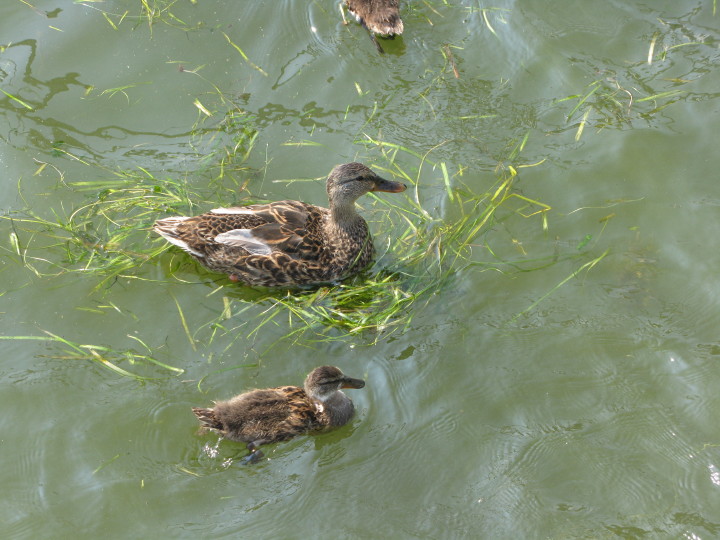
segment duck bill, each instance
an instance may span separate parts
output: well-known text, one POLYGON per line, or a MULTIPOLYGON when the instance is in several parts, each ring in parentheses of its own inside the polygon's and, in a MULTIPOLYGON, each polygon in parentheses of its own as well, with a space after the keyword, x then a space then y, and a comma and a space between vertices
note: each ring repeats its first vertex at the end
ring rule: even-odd
POLYGON ((363 388, 365 385, 365 381, 358 379, 351 378, 348 377, 344 379, 341 388, 346 389, 350 388, 357 389, 363 388))
POLYGON ((403 192, 407 189, 406 185, 401 183, 387 180, 383 179, 378 179, 373 187, 372 191, 379 191, 395 193, 403 192))

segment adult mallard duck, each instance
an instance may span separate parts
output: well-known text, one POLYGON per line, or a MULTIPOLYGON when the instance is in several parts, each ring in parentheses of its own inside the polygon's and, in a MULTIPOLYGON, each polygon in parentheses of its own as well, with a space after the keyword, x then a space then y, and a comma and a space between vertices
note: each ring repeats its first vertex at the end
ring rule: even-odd
POLYGON ((402 192, 407 188, 404 184, 383 179, 361 163, 348 163, 334 167, 327 179, 329 209, 291 200, 240 207, 214 209, 208 213, 193 217, 169 217, 156 221, 153 229, 171 243, 182 248, 211 270, 228 274, 231 280, 259 286, 290 286, 332 282, 346 278, 364 269, 372 260, 374 248, 367 224, 355 209, 355 201, 362 195, 371 191, 402 192))
MULTIPOLYGON (((370 32, 371 38, 380 53, 384 52, 382 48, 376 39, 375 34, 388 37, 403 33, 404 25, 399 13, 399 4, 398 0, 344 0, 344 4, 355 17, 360 24, 370 32)), ((343 8, 343 3, 341 0, 340 8, 344 24, 347 24, 343 8)))
POLYGON ((314 369, 305 379, 304 388, 289 386, 254 390, 238 395, 227 401, 216 402, 215 408, 192 408, 193 412, 201 422, 202 426, 216 431, 228 439, 247 443, 250 453, 246 459, 248 462, 257 461, 263 454, 257 449, 261 444, 283 441, 304 433, 320 431, 344 425, 352 418, 354 411, 352 401, 342 392, 341 388, 362 388, 366 385, 363 380, 347 377, 335 366, 323 366, 314 369))

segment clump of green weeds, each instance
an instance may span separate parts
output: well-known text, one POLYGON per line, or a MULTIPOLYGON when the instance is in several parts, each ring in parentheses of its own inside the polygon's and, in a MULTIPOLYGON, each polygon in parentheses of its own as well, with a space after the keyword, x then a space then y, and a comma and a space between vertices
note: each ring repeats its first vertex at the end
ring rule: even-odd
POLYGON ((621 71, 591 64, 587 60, 588 68, 597 76, 581 92, 557 99, 554 103, 575 102, 566 117, 566 121, 575 129, 575 141, 579 140, 588 125, 600 130, 608 127, 619 127, 630 126, 635 118, 648 120, 667 107, 688 97, 690 90, 686 90, 697 78, 669 78, 664 75, 671 58, 687 47, 695 48, 709 45, 703 36, 697 36, 677 21, 670 23, 658 18, 658 28, 649 39, 646 59, 630 62, 621 71), (688 42, 686 33, 696 38, 688 42))
MULTIPOLYGON (((138 10, 124 9, 116 11, 108 11, 93 0, 80 0, 75 3, 99 11, 113 30, 117 31, 126 22, 136 27, 142 24, 146 24, 151 33, 156 24, 162 24, 185 31, 191 30, 197 27, 190 24, 181 18, 174 9, 180 0, 142 0, 135 6, 138 10)), ((192 4, 198 0, 191 0, 192 4)))
POLYGON ((151 349, 137 337, 128 335, 147 350, 148 354, 141 353, 131 348, 119 350, 99 345, 77 343, 46 331, 44 336, 0 336, 0 340, 16 340, 49 342, 56 346, 57 350, 52 354, 43 356, 50 358, 69 361, 90 361, 110 370, 117 374, 139 380, 151 380, 159 377, 144 375, 138 372, 137 368, 147 371, 151 368, 159 368, 176 375, 183 374, 184 370, 159 361, 153 357, 151 349), (129 370, 121 366, 121 364, 129 364, 129 370))
MULTIPOLYGON (((225 305, 220 316, 202 327, 211 330, 210 342, 219 334, 228 334, 226 321, 239 315, 247 316, 246 335, 252 337, 268 324, 285 328, 282 339, 310 343, 362 335, 374 342, 407 328, 424 306, 464 268, 479 264, 473 258, 474 243, 498 220, 515 216, 540 218, 541 227, 547 227, 546 216, 549 206, 526 197, 513 187, 520 169, 529 165, 501 165, 485 189, 472 188, 463 182, 464 168, 431 159, 432 149, 424 154, 395 144, 366 137, 362 143, 381 154, 383 159, 376 167, 410 185, 405 202, 376 196, 373 229, 393 232, 376 236, 378 263, 360 275, 341 283, 309 289, 261 291, 251 299, 233 298, 232 285, 222 284, 225 305), (428 211, 420 195, 429 168, 445 202, 442 215, 428 211), (414 163, 411 170, 405 163, 414 163)), ((185 181, 156 177, 146 170, 116 172, 111 180, 66 182, 75 191, 92 193, 90 200, 67 215, 54 211, 54 219, 44 218, 28 209, 20 216, 12 216, 14 252, 25 266, 37 275, 56 275, 73 272, 96 276, 98 289, 108 285, 117 278, 144 279, 136 269, 169 248, 165 242, 149 240, 149 228, 156 218, 169 214, 193 215, 211 203, 185 181), (63 254, 62 261, 51 260, 46 254, 59 249, 63 254)), ((527 133, 510 151, 507 162, 515 162, 527 140, 527 133)), ((229 196, 216 189, 212 196, 216 204, 229 196)), ((197 340, 184 322, 185 331, 192 344, 197 340)), ((254 142, 255 132, 247 132, 244 140, 254 142)))
MULTIPOLYGON (((51 208, 50 213, 35 211, 32 203, 24 197, 22 182, 18 186, 18 192, 26 208, 0 217, 11 221, 11 252, 36 276, 56 276, 71 272, 99 277, 96 288, 102 288, 120 276, 140 280, 133 270, 164 251, 168 247, 161 243, 149 241, 149 231, 154 221, 163 215, 174 214, 191 215, 215 201, 235 199, 246 187, 247 169, 245 162, 254 146, 257 135, 252 116, 247 114, 234 102, 218 91, 213 94, 212 111, 203 106, 193 130, 190 145, 198 153, 201 171, 209 178, 209 189, 201 190, 194 188, 186 179, 160 178, 145 168, 139 167, 133 170, 108 170, 101 167, 104 179, 68 180, 57 166, 41 161, 35 174, 39 175, 47 170, 55 170, 59 177, 58 189, 67 188, 87 197, 85 202, 69 212, 62 203, 51 208), (49 258, 46 254, 59 251, 64 255, 60 258, 49 258)), ((65 157, 92 167, 89 163, 58 146, 55 157, 65 157)))
POLYGON ((67 186, 79 192, 92 192, 93 196, 89 201, 68 213, 61 208, 52 208, 52 218, 37 212, 26 201, 26 210, 2 217, 12 222, 11 243, 12 249, 23 265, 38 276, 56 276, 71 272, 99 277, 97 289, 121 275, 128 275, 130 271, 162 252, 165 247, 147 243, 148 227, 160 213, 183 210, 192 211, 199 197, 184 181, 157 178, 145 169, 134 171, 119 171, 114 173, 115 179, 67 182, 67 186), (61 260, 48 258, 47 254, 60 251, 63 255, 61 260))
MULTIPOLYGON (((379 250, 378 263, 358 276, 341 283, 302 290, 268 291, 251 300, 265 307, 245 327, 249 338, 268 325, 280 326, 286 330, 280 339, 305 344, 321 341, 342 340, 354 335, 364 335, 371 344, 407 328, 424 306, 464 268, 478 264, 473 259, 473 244, 499 219, 507 219, 509 215, 539 218, 542 227, 547 227, 546 216, 549 206, 521 195, 514 187, 518 169, 510 165, 499 167, 494 182, 480 192, 462 183, 462 167, 452 170, 445 162, 433 161, 429 156, 432 150, 423 155, 402 146, 367 137, 362 143, 381 152, 385 162, 374 167, 409 184, 407 201, 403 203, 388 197, 375 197, 374 229, 393 232, 376 236, 375 241, 379 250), (432 169, 443 186, 448 204, 443 216, 430 214, 421 200, 421 184, 426 168, 432 169), (403 163, 416 161, 413 174, 403 163), (501 208, 506 215, 499 217, 501 208)), ((221 327, 226 320, 247 313, 247 300, 224 297, 223 314, 207 326, 221 327)), ((512 150, 511 155, 516 158, 527 139, 527 134, 512 150)))

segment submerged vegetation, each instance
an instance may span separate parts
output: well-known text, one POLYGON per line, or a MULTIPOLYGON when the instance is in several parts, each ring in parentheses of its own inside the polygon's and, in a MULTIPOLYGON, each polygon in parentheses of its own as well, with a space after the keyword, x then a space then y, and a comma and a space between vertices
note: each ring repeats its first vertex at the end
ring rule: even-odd
POLYGON ((49 342, 58 346, 59 351, 49 355, 43 355, 49 358, 64 360, 77 360, 94 362, 120 375, 134 378, 140 380, 148 380, 156 377, 143 376, 135 371, 130 371, 118 365, 121 361, 129 365, 131 370, 135 365, 142 365, 146 368, 151 365, 176 374, 182 374, 184 370, 159 361, 153 357, 152 350, 138 338, 129 336, 147 350, 147 354, 139 353, 132 349, 118 350, 103 346, 96 345, 75 343, 49 332, 45 331, 46 336, 0 336, 0 340, 25 340, 49 342))
MULTIPOLYGON (((359 276, 336 285, 294 290, 258 290, 249 300, 234 293, 244 288, 212 274, 219 283, 208 296, 221 292, 223 307, 217 318, 193 330, 189 326, 179 302, 175 301, 184 332, 194 349, 200 337, 210 343, 220 335, 230 336, 238 332, 232 321, 242 316, 243 335, 251 338, 267 325, 285 328, 281 339, 308 345, 318 341, 341 340, 353 335, 364 335, 366 343, 373 343, 407 327, 424 306, 466 268, 477 266, 501 270, 507 265, 501 260, 479 260, 474 252, 479 238, 497 222, 514 217, 538 219, 538 226, 547 227, 548 205, 524 196, 515 187, 519 170, 532 165, 505 165, 498 168, 494 181, 480 191, 463 183, 464 169, 433 160, 432 149, 423 154, 402 146, 365 136, 360 142, 380 157, 374 166, 410 185, 404 204, 373 196, 376 210, 368 212, 373 230, 393 231, 377 238, 378 262, 359 276), (429 176, 443 189, 444 209, 430 211, 422 199, 423 179, 429 176)), ((15 258, 36 276, 90 275, 95 281, 95 290, 107 293, 116 279, 151 280, 141 269, 144 264, 157 264, 158 256, 169 247, 149 232, 154 220, 166 214, 193 214, 219 204, 232 204, 238 185, 236 173, 228 183, 227 178, 217 174, 206 190, 191 187, 185 180, 155 177, 150 171, 114 171, 111 179, 71 181, 62 178, 61 187, 83 196, 86 201, 71 211, 53 207, 52 218, 35 213, 27 202, 25 210, 4 217, 11 222, 12 251, 15 258)), ((93 359, 121 374, 131 373, 114 362, 125 359, 133 363, 147 362, 169 369, 176 369, 155 360, 151 354, 117 351, 97 345, 81 345, 55 335, 41 339, 65 345, 64 357, 93 359)), ((246 162, 257 133, 250 128, 239 131, 243 139, 214 152, 221 170, 246 162)), ((510 157, 517 158, 527 139, 527 134, 514 145, 510 157)), ((182 258, 185 265, 194 264, 189 258, 182 258)), ((177 275, 171 266, 169 276, 177 275)))
MULTIPOLYGON (((403 332, 441 292, 456 287, 468 271, 524 272, 544 268, 568 259, 578 259, 573 272, 511 320, 521 317, 580 272, 592 269, 608 252, 592 256, 589 236, 574 248, 535 259, 526 257, 521 245, 499 246, 489 232, 510 222, 532 220, 534 227, 547 232, 550 204, 529 198, 518 185, 521 171, 543 164, 544 159, 524 159, 525 144, 538 129, 519 122, 516 137, 499 142, 505 147, 479 170, 456 163, 453 152, 442 153, 443 141, 430 148, 411 148, 370 132, 379 106, 377 100, 365 109, 365 122, 354 136, 369 158, 362 161, 411 186, 403 199, 374 198, 364 214, 376 236, 377 263, 359 276, 335 285, 293 290, 252 290, 206 272, 150 232, 151 224, 158 218, 174 214, 193 215, 214 206, 251 203, 263 161, 256 149, 263 122, 246 109, 244 94, 229 94, 201 74, 204 66, 188 67, 173 60, 181 73, 202 79, 208 91, 192 98, 197 117, 186 142, 193 153, 192 173, 206 180, 202 188, 178 174, 160 175, 150 167, 108 169, 74 153, 59 141, 52 142, 51 158, 82 163, 91 174, 80 179, 67 177, 54 159, 40 162, 35 175, 57 174, 52 194, 58 198, 38 212, 26 194, 24 180, 17 183, 23 209, 1 216, 8 225, 9 242, 2 247, 6 254, 37 277, 90 276, 96 293, 108 295, 118 280, 184 283, 181 272, 190 267, 211 290, 207 295, 217 306, 211 320, 191 321, 177 298, 168 311, 178 310, 180 328, 194 350, 226 338, 226 349, 273 326, 278 341, 312 347, 317 342, 350 340, 371 344, 403 332), (515 249, 521 255, 511 260, 504 254, 515 249), (162 277, 147 267, 161 265, 162 277), (162 256, 169 249, 178 256, 162 256)), ((632 64, 623 71, 587 64, 586 71, 595 75, 582 91, 553 99, 549 107, 562 112, 564 125, 546 127, 544 133, 570 131, 578 142, 586 128, 623 127, 636 118, 648 118, 684 95, 680 89, 633 84, 640 69, 658 64, 680 47, 701 42, 661 45, 661 37, 652 35, 646 62, 632 64)), ((49 333, 42 336, 7 336, 2 338, 43 340, 62 349, 58 357, 92 360, 122 375, 145 377, 132 369, 140 365, 178 373, 183 370, 156 359, 153 349, 136 337, 129 336, 143 346, 141 351, 83 344, 49 333)), ((104 3, 77 2, 100 12, 112 30, 145 25, 151 33, 158 24, 188 32, 199 28, 174 11, 182 6, 175 0, 144 0, 131 11, 108 12, 104 3)), ((441 65, 425 90, 417 95, 437 119, 430 92, 444 89, 449 78, 463 82, 463 41, 445 44, 436 49, 441 65)), ((463 7, 469 16, 481 17, 482 27, 498 40, 509 23, 506 9, 463 7)), ((231 35, 221 32, 227 49, 254 76, 265 78, 269 73, 231 35)), ((494 110, 457 111, 460 121, 497 119, 503 115, 494 110)), ((98 99, 110 99, 120 93, 129 100, 138 83, 100 91, 98 99)), ((429 2, 423 16, 428 23, 449 5, 429 2)), ((30 107, 16 91, 1 91, 20 110, 30 107)), ((312 145, 321 143, 305 140, 280 144, 312 145)), ((367 95, 356 81, 359 99, 367 95)), ((680 86, 686 82, 670 78, 669 83, 680 86)), ((538 110, 550 102, 538 98, 538 110)), ((603 230, 612 215, 599 225, 603 230)))
MULTIPOLYGON (((547 227, 548 205, 525 197, 515 189, 519 169, 533 165, 504 165, 497 168, 494 181, 481 191, 464 184, 462 167, 449 168, 445 162, 432 160, 432 150, 422 154, 410 149, 366 136, 360 142, 383 157, 374 166, 411 185, 404 204, 375 196, 376 211, 370 212, 373 230, 393 231, 377 238, 378 263, 359 276, 336 285, 294 290, 260 290, 248 300, 235 292, 244 288, 216 275, 211 278, 220 282, 208 296, 221 296, 223 305, 217 317, 191 330, 180 303, 175 300, 182 328, 194 350, 200 341, 210 344, 222 335, 230 338, 229 349, 242 334, 250 339, 268 325, 283 328, 281 339, 310 346, 317 341, 343 340, 352 335, 362 335, 365 343, 374 343, 406 328, 439 291, 450 284, 466 268, 477 266, 503 271, 509 265, 492 257, 492 249, 481 248, 491 257, 480 261, 474 252, 482 235, 498 222, 513 217, 538 219, 538 226, 547 227), (430 212, 422 198, 424 178, 430 176, 442 188, 443 210, 430 212)), ((116 279, 151 280, 140 268, 169 248, 148 230, 156 218, 169 214, 192 214, 231 200, 238 183, 227 189, 218 176, 205 191, 190 187, 186 181, 156 177, 146 170, 113 172, 113 180, 63 181, 62 186, 86 197, 86 202, 69 212, 61 213, 62 207, 53 209, 52 219, 34 212, 29 204, 24 212, 6 216, 12 227, 12 249, 17 260, 37 276, 90 275, 95 279, 95 290, 107 293, 116 279)), ((115 361, 144 362, 172 370, 177 369, 155 360, 151 354, 138 354, 131 350, 117 351, 97 345, 81 345, 55 335, 38 339, 64 344, 64 358, 88 358, 125 375, 132 374, 115 361)), ((232 150, 243 153, 239 157, 226 147, 215 153, 225 170, 229 164, 244 163, 255 139, 255 131, 243 130, 246 144, 235 144, 232 150)), ((513 146, 509 156, 516 160, 527 140, 528 133, 513 146)), ((174 264, 166 270, 179 281, 174 264)), ((189 258, 180 256, 184 265, 194 264, 189 258)))

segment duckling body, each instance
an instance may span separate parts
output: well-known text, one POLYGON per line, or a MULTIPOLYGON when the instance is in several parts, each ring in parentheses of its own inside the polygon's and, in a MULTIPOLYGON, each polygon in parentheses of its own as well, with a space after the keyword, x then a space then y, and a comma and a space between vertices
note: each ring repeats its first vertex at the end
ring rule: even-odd
POLYGON ((363 388, 366 382, 346 376, 335 366, 323 366, 315 369, 307 376, 303 388, 291 386, 252 390, 216 404, 214 408, 192 408, 193 412, 204 427, 212 429, 231 440, 247 443, 250 452, 249 461, 253 461, 262 455, 257 449, 262 444, 283 441, 304 433, 321 431, 346 424, 353 417, 354 407, 351 400, 342 392, 340 388, 363 388))
POLYGON ((345 0, 345 4, 350 12, 355 16, 359 23, 367 28, 370 32, 384 36, 391 36, 403 33, 404 25, 399 13, 399 4, 398 0, 345 0))
POLYGON ((403 192, 406 188, 405 184, 384 180, 360 163, 348 163, 335 167, 326 180, 330 209, 291 200, 241 207, 219 208, 198 216, 190 217, 171 217, 155 221, 154 230, 172 244, 179 246, 211 270, 228 274, 232 280, 254 285, 275 287, 324 283, 343 279, 359 272, 371 262, 374 252, 374 248, 367 224, 355 209, 355 200, 370 191, 403 192))

